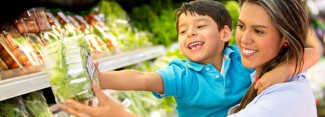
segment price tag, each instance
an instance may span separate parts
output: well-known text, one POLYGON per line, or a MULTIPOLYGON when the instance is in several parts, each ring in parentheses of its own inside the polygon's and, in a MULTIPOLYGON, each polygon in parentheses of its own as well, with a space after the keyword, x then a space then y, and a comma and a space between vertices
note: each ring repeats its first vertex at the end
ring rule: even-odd
POLYGON ((93 79, 95 70, 95 66, 93 61, 90 56, 90 54, 91 53, 87 52, 87 56, 86 67, 88 73, 91 79, 92 81, 93 79))

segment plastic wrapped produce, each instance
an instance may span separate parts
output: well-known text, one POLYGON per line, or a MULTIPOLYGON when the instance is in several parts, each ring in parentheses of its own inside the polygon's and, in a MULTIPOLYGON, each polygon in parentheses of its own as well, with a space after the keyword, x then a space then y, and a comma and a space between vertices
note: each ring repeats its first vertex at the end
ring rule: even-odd
POLYGON ((61 25, 58 20, 59 19, 56 19, 54 15, 50 12, 46 12, 47 19, 50 25, 52 30, 50 31, 53 35, 53 38, 55 38, 55 40, 58 40, 61 35, 62 32, 64 32, 64 30, 61 26, 61 25))
POLYGON ((110 53, 111 53, 108 47, 100 37, 94 34, 91 34, 90 27, 88 24, 83 24, 87 22, 82 22, 83 18, 81 17, 80 16, 78 20, 77 18, 71 15, 67 15, 68 19, 72 22, 73 25, 78 28, 86 34, 85 38, 87 43, 90 48, 91 52, 95 54, 110 53), (83 27, 84 27, 84 29, 80 28, 83 27))
MULTIPOLYGON (((19 61, 14 55, 14 54, 8 51, 10 48, 6 46, 4 39, 1 39, 0 37, 0 48, 1 56, 0 56, 2 60, 6 63, 7 67, 10 69, 20 68, 24 66, 19 62, 19 61)), ((20 52, 22 51, 17 51, 20 52)), ((16 53, 17 55, 17 52, 16 53)))
POLYGON ((42 93, 43 92, 37 91, 22 96, 24 104, 26 108, 29 113, 30 117, 53 117, 53 115, 49 108, 45 99, 42 93))
POLYGON ((35 21, 38 27, 39 27, 39 31, 45 31, 51 29, 51 28, 47 20, 47 18, 45 12, 45 8, 41 7, 36 7, 38 8, 32 8, 22 13, 21 17, 26 17, 30 18, 35 21))
POLYGON ((85 37, 85 39, 90 48, 92 52, 92 53, 97 54, 102 54, 104 53, 111 54, 111 53, 107 46, 102 40, 100 37, 94 34, 87 34, 85 37))
POLYGON ((81 30, 80 30, 71 23, 71 22, 65 14, 61 11, 60 11, 58 12, 57 13, 57 18, 61 25, 64 25, 62 26, 66 29, 64 33, 68 35, 69 37, 79 35, 77 34, 81 34, 81 30))
POLYGON ((50 83, 57 103, 64 103, 66 99, 71 98, 76 100, 80 102, 83 102, 94 97, 94 94, 92 90, 91 83, 91 78, 98 82, 96 74, 95 75, 94 65, 90 56, 89 50, 84 40, 83 36, 76 36, 68 38, 64 38, 60 41, 55 42, 47 46, 44 50, 44 56, 45 66, 49 74, 50 78, 50 83))
POLYGON ((28 42, 24 37, 19 34, 15 28, 11 25, 2 25, 0 28, 1 32, 0 39, 2 45, 4 45, 4 47, 9 47, 4 49, 6 49, 8 53, 12 53, 18 60, 19 62, 25 66, 39 65, 43 63, 42 62, 41 58, 38 57, 37 52, 28 42))
POLYGON ((117 52, 117 53, 121 51, 118 44, 117 40, 109 31, 109 29, 102 20, 100 20, 99 16, 94 12, 89 12, 89 13, 84 15, 84 18, 89 21, 92 26, 93 26, 95 31, 97 35, 100 35, 103 40, 107 45, 112 52, 117 52))
POLYGON ((30 33, 25 33, 27 34, 23 34, 26 39, 31 46, 32 46, 35 51, 36 49, 36 53, 38 56, 38 58, 42 58, 41 53, 42 50, 45 46, 43 42, 41 40, 36 34, 30 33))
POLYGON ((14 98, 13 98, 3 101, 0 102, 0 117, 28 117, 29 115, 22 101, 21 97, 16 97, 14 98))

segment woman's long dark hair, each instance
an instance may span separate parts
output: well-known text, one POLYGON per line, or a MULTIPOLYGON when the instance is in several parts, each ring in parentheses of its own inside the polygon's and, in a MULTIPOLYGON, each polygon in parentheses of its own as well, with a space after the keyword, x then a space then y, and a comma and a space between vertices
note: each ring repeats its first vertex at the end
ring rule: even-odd
MULTIPOLYGON (((287 39, 289 46, 285 47, 282 47, 278 55, 264 66, 261 73, 258 77, 260 78, 267 72, 273 69, 280 63, 284 61, 288 62, 289 58, 295 62, 295 67, 294 76, 301 72, 303 63, 304 43, 307 37, 308 27, 309 22, 307 14, 302 0, 239 0, 240 8, 244 3, 255 4, 262 6, 267 12, 272 22, 280 32, 281 37, 285 37, 287 39)), ((234 112, 238 112, 246 107, 257 95, 257 91, 258 90, 254 89, 255 81, 250 87, 240 103, 240 107, 234 112)))

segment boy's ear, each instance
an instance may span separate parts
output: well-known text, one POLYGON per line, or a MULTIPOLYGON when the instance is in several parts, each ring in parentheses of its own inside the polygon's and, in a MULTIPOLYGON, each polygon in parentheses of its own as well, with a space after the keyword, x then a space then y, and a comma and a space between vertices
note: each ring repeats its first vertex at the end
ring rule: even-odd
POLYGON ((221 40, 225 42, 227 42, 231 39, 232 33, 230 29, 226 24, 221 31, 220 34, 221 34, 220 37, 221 35, 221 40))

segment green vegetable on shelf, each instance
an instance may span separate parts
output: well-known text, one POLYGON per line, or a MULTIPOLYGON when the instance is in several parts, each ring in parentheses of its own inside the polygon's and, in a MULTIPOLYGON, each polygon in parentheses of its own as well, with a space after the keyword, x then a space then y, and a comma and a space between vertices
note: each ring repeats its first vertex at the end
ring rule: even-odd
POLYGON ((46 101, 42 93, 38 91, 37 91, 35 92, 34 92, 27 94, 22 97, 24 97, 23 101, 26 107, 28 112, 29 112, 30 117, 53 117, 53 115, 51 111, 49 110, 49 106, 48 106, 46 101))
POLYGON ((16 97, 14 98, 3 101, 0 102, 0 117, 28 117, 28 113, 26 111, 24 106, 22 102, 20 102, 21 100, 21 98, 16 97))

